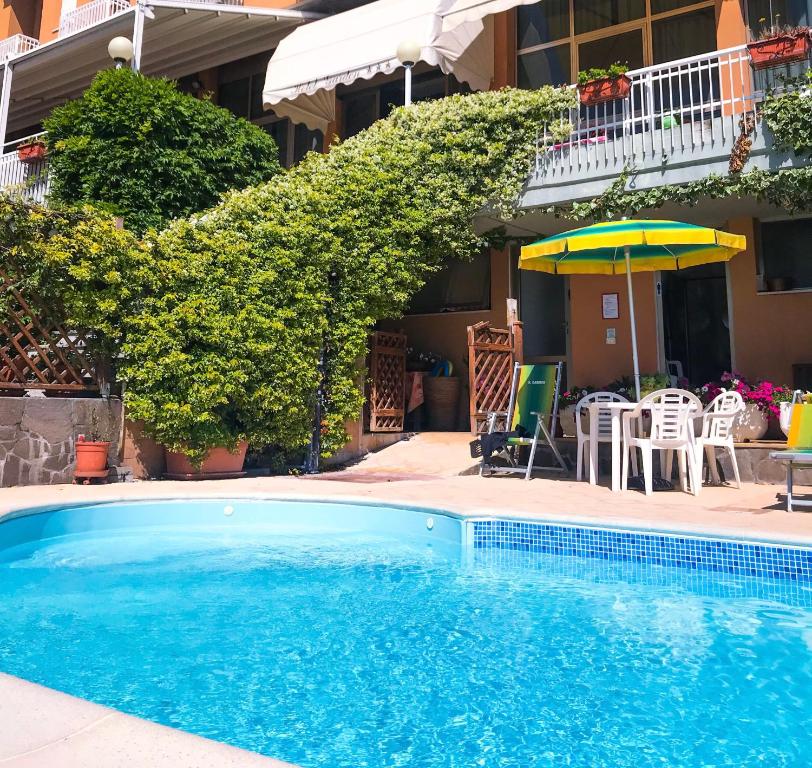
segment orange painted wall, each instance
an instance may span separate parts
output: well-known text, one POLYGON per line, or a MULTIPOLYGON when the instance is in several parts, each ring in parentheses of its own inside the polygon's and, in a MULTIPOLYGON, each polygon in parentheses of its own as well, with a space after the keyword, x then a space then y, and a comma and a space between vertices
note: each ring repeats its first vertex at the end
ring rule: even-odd
POLYGON ((717 0, 715 5, 717 34, 717 45, 720 50, 743 44, 747 41, 747 34, 743 7, 740 0, 717 0))
MULTIPOLYGON (((619 377, 632 375, 633 367, 629 313, 625 276, 594 276, 578 275, 570 278, 570 341, 571 351, 568 378, 569 385, 584 385, 602 386, 619 377), (619 318, 615 320, 602 320, 602 297, 603 293, 617 293, 619 300, 619 318), (616 328, 616 345, 606 345, 606 328, 616 328)), ((658 361, 656 325, 655 281, 652 273, 639 273, 632 276, 637 322, 638 344, 641 374, 657 372, 658 361)))
POLYGON ((0 40, 17 34, 21 34, 36 37, 38 33, 39 10, 36 0, 5 0, 0 7, 0 40))
POLYGON ((758 294, 756 279, 757 270, 755 221, 750 218, 737 218, 726 223, 729 231, 746 235, 748 242, 748 250, 734 257, 729 264, 729 287, 732 298, 732 338, 735 351, 735 368, 746 376, 756 378, 769 378, 781 384, 792 384, 792 364, 797 363, 812 363, 812 292, 777 294, 758 294))

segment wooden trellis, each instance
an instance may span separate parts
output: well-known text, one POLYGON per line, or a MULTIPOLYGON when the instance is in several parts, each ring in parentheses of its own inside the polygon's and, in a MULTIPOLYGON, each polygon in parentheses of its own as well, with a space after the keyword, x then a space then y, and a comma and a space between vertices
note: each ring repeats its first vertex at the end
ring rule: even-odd
POLYGON ((470 410, 471 431, 476 435, 487 431, 487 413, 497 411, 506 411, 508 407, 514 362, 522 362, 522 324, 518 321, 512 322, 510 329, 493 329, 488 321, 484 321, 468 327, 470 410))
POLYGON ((379 331, 372 334, 370 347, 369 428, 370 432, 403 432, 405 411, 405 369, 407 337, 401 333, 379 331))
POLYGON ((67 330, 58 322, 52 319, 41 302, 26 299, 15 286, 8 274, 0 270, 0 282, 6 306, 0 308, 0 390, 36 389, 65 391, 98 390, 99 384, 96 372, 85 352, 87 333, 67 330))

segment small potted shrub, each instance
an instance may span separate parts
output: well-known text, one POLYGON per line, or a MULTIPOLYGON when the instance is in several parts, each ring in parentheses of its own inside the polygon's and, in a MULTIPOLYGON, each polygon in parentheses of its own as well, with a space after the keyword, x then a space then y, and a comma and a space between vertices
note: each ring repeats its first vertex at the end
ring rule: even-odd
POLYGON ((44 160, 47 154, 47 147, 45 143, 38 139, 19 144, 17 150, 18 159, 23 163, 28 164, 33 164, 44 160))
POLYGON ((576 425, 575 407, 580 400, 588 394, 595 391, 593 387, 574 387, 560 394, 558 404, 558 417, 561 430, 562 436, 567 437, 572 437, 577 434, 576 425))
POLYGON ((626 74, 629 69, 628 64, 614 63, 608 69, 594 68, 578 72, 578 91, 581 104, 589 106, 627 97, 631 89, 631 80, 626 74))
MULTIPOLYGON (((758 70, 807 59, 810 51, 810 28, 805 26, 796 27, 774 23, 770 26, 763 28, 758 35, 757 39, 747 44, 748 51, 753 68, 758 70)), ((763 17, 760 21, 764 23, 763 17)))
POLYGON ((99 428, 98 416, 95 408, 90 411, 90 431, 85 434, 79 434, 75 444, 76 463, 75 476, 85 478, 96 477, 106 474, 108 461, 108 453, 111 441, 106 439, 99 428))

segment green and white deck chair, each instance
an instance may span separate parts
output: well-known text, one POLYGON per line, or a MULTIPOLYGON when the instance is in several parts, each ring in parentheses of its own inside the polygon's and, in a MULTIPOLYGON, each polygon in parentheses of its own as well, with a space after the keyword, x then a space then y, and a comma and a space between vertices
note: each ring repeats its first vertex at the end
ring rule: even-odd
POLYGON ((480 468, 480 475, 487 470, 491 473, 523 473, 526 480, 530 480, 537 448, 541 438, 551 450, 559 466, 547 466, 542 469, 557 471, 566 471, 567 467, 551 435, 557 418, 559 392, 563 363, 522 365, 515 363, 508 408, 507 412, 492 412, 488 414, 488 433, 494 433, 499 417, 504 418, 509 431, 516 431, 520 425, 528 436, 509 438, 507 448, 497 455, 507 460, 507 466, 486 465, 484 456, 480 468), (518 449, 523 446, 531 447, 526 467, 518 464, 518 449))

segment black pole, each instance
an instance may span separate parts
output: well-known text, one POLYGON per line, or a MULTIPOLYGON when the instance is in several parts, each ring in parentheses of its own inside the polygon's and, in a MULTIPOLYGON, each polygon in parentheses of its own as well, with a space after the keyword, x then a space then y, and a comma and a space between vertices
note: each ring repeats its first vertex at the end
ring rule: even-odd
MULTIPOLYGON (((323 337, 320 353, 318 368, 319 376, 319 383, 317 387, 311 438, 304 464, 303 471, 307 474, 318 474, 321 449, 322 416, 324 411, 325 399, 325 387, 327 372, 327 356, 328 352, 326 339, 323 337)), ((332 270, 328 280, 330 297, 334 299, 334 291, 337 281, 337 274, 332 270)), ((326 314, 328 332, 332 325, 332 314, 333 300, 328 305, 326 314)))

